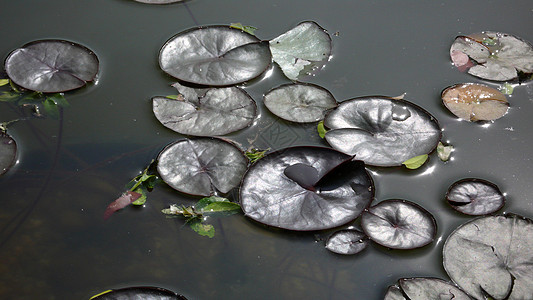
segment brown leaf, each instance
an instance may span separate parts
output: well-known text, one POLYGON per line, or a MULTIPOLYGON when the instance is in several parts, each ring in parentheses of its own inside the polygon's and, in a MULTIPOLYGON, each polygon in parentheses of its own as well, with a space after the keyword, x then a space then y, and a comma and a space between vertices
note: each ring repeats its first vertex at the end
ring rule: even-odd
POLYGON ((136 192, 130 191, 124 192, 121 196, 111 203, 109 204, 104 213, 104 219, 108 219, 113 213, 129 205, 136 200, 141 197, 141 194, 136 192))

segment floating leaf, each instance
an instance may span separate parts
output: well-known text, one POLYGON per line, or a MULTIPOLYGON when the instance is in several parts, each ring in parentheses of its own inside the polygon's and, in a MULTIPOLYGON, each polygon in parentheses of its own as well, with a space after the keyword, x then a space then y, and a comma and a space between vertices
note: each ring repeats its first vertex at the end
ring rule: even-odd
POLYGON ((107 300, 130 299, 159 300, 186 300, 185 297, 169 290, 157 287, 129 287, 113 290, 109 290, 98 294, 90 298, 90 300, 107 300))
POLYGON ((507 82, 498 88, 503 94, 508 95, 512 95, 512 94, 514 90, 514 86, 511 84, 507 82))
POLYGON ((57 104, 51 99, 50 98, 46 98, 43 102, 43 106, 47 116, 53 119, 59 119, 59 108, 57 104))
POLYGON ((303 70, 310 70, 315 66, 328 60, 331 54, 331 37, 324 29, 314 22, 307 21, 299 24, 292 29, 270 41, 270 48, 273 60, 280 66, 284 74, 291 80, 297 80, 303 70))
POLYGON ((452 60, 457 67, 461 69, 468 69, 468 73, 477 77, 484 79, 496 81, 509 81, 519 79, 519 77, 527 77, 533 73, 533 48, 531 44, 524 40, 515 36, 503 33, 486 31, 488 32, 477 33, 467 36, 458 36, 455 40, 450 49, 450 53, 452 60))
POLYGON ((211 197, 206 197, 201 199, 194 207, 197 211, 204 215, 208 215, 219 214, 229 215, 237 213, 241 211, 240 205, 236 203, 230 201, 226 198, 214 196, 209 196, 211 197))
POLYGON ((17 154, 17 146, 15 140, 9 135, 0 127, 0 175, 2 175, 8 171, 14 164, 16 160, 17 154))
MULTIPOLYGON (((227 134, 244 128, 250 125, 253 121, 256 115, 256 105, 252 98, 244 91, 235 87, 229 87, 227 88, 218 88, 210 89, 202 96, 197 96, 194 98, 185 96, 183 99, 174 100, 167 97, 153 97, 153 111, 157 119, 165 126, 173 130, 182 134, 200 136, 210 136, 227 134)), ((180 86, 176 88, 181 92, 187 88, 180 86)))
POLYGON ((192 230, 193 230, 197 233, 202 236, 206 236, 210 238, 213 238, 215 234, 215 230, 212 224, 203 223, 200 219, 196 218, 192 219, 187 222, 192 230))
POLYGON ((252 79, 263 73, 270 66, 271 58, 268 42, 261 42, 254 36, 237 29, 226 26, 209 26, 195 28, 181 32, 167 41, 160 51, 159 62, 161 69, 170 75, 184 81, 202 85, 219 86, 235 85, 252 79))
POLYGON ((252 35, 254 35, 254 34, 257 29, 256 27, 243 25, 240 23, 232 23, 231 22, 230 27, 233 28, 239 29, 252 35))
POLYGON ((6 85, 10 83, 9 79, 0 79, 0 86, 2 86, 6 85))
POLYGON ((220 139, 212 138, 198 138, 196 139, 187 139, 178 141, 167 146, 159 155, 158 160, 157 169, 161 177, 168 185, 181 192, 194 195, 209 196, 219 192, 226 193, 238 185, 248 165, 248 161, 240 149, 228 142, 220 139))
POLYGON ((99 65, 98 59, 94 53, 88 48, 72 42, 61 40, 42 40, 29 43, 20 48, 15 50, 9 54, 5 61, 5 69, 10 79, 16 84, 24 88, 35 91, 46 93, 54 93, 67 91, 79 88, 94 80, 97 74, 99 65))
POLYGON ((409 169, 416 169, 420 167, 427 161, 428 157, 428 155, 427 154, 423 154, 409 159, 402 163, 404 165, 409 169))
POLYGON ((445 146, 442 142, 439 142, 437 148, 437 152, 439 159, 440 159, 445 162, 448 161, 451 155, 451 153, 454 149, 454 147, 450 145, 445 146))
POLYGON ((476 299, 484 299, 488 296, 494 299, 530 299, 533 294, 533 270, 532 266, 533 255, 533 221, 513 214, 481 217, 461 225, 449 236, 444 245, 443 254, 443 261, 444 267, 449 277, 465 291, 476 299))
POLYGON ((328 113, 323 124, 330 129, 325 135, 326 141, 334 148, 347 154, 352 155, 370 165, 387 167, 400 165, 407 160, 414 157, 430 153, 435 149, 441 137, 441 130, 435 118, 423 109, 408 101, 392 99, 387 97, 363 97, 344 101, 334 110, 328 113))
POLYGON ((319 86, 311 84, 298 83, 296 84, 285 84, 271 90, 265 95, 263 101, 265 105, 272 113, 281 118, 289 121, 303 123, 319 121, 324 118, 326 111, 337 106, 337 102, 331 93, 327 90, 319 86))
POLYGON ((337 231, 330 236, 326 242, 325 248, 335 253, 349 255, 355 254, 365 249, 368 243, 366 239, 366 235, 358 230, 352 229, 346 229, 337 231))
POLYGON ((327 131, 325 128, 324 123, 324 121, 323 120, 318 123, 317 128, 318 133, 321 138, 325 138, 325 135, 327 131))
POLYGON ((453 114, 462 119, 469 121, 477 121, 484 120, 491 121, 499 118, 506 114, 509 104, 505 96, 499 91, 493 88, 481 84, 469 83, 464 84, 457 84, 447 88, 443 91, 441 96, 444 104, 453 114))
POLYGON ((339 226, 355 219, 371 203, 374 193, 373 183, 362 162, 358 161, 351 161, 351 157, 332 149, 317 147, 295 147, 281 150, 268 154, 250 167, 243 179, 240 191, 240 203, 246 216, 257 221, 271 226, 293 230, 319 230, 339 226), (313 174, 303 174, 302 170, 313 174))
POLYGON ((109 204, 104 213, 104 219, 108 219, 113 213, 129 205, 141 197, 141 194, 136 192, 130 191, 124 192, 121 196, 111 203, 109 204))
POLYGON ((449 300, 470 300, 471 298, 463 291, 453 284, 437 278, 403 278, 398 281, 398 285, 396 285, 389 287, 388 291, 383 300, 424 300, 428 299, 449 300))
POLYGON ((405 200, 385 200, 367 209, 361 216, 361 225, 365 233, 370 239, 383 246, 395 249, 411 249, 424 246, 432 242, 436 234, 436 222, 433 216, 423 208, 416 204, 405 200))
POLYGON ((497 185, 486 180, 473 178, 466 178, 458 181, 451 185, 446 195, 446 198, 449 204, 456 210, 465 214, 472 215, 483 215, 493 213, 497 211, 503 207, 505 202, 505 197, 500 190, 497 185))
POLYGON ((268 149, 266 150, 260 150, 252 148, 252 149, 249 150, 245 152, 245 154, 248 158, 252 164, 254 163, 265 156, 268 149))

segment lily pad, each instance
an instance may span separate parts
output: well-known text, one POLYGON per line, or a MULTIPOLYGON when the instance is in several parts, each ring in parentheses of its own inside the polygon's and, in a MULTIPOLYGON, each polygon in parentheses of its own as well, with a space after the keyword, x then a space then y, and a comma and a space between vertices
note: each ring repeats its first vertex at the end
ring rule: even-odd
POLYGON ((5 61, 5 69, 10 79, 16 84, 26 89, 46 93, 54 93, 67 91, 79 88, 94 80, 98 72, 99 62, 97 56, 89 49, 81 45, 71 42, 63 40, 40 40, 31 42, 11 52, 5 61))
POLYGON ((326 242, 326 249, 338 254, 352 255, 358 253, 366 248, 368 244, 366 237, 366 235, 358 230, 352 229, 346 229, 344 230, 340 230, 334 233, 330 236, 326 242))
POLYGON ((465 214, 472 215, 483 215, 493 213, 497 211, 503 207, 505 202, 505 197, 500 190, 497 185, 486 180, 473 178, 467 178, 455 182, 449 189, 446 195, 446 198, 449 204, 456 210, 465 214))
POLYGON ((450 300, 470 300, 471 298, 463 291, 453 284, 437 278, 404 278, 399 280, 397 285, 389 287, 388 291, 383 300, 425 300, 429 299, 450 300))
POLYGON ((328 229, 344 224, 357 218, 360 214, 372 201, 374 194, 374 188, 372 180, 361 161, 353 161, 350 156, 329 148, 303 146, 280 150, 267 155, 250 167, 243 179, 240 191, 240 200, 243 211, 247 217, 270 226, 299 231, 328 229))
POLYGON ((253 121, 256 115, 256 105, 252 98, 244 91, 236 87, 218 88, 209 89, 204 95, 202 90, 198 91, 195 89, 175 85, 182 96, 180 99, 170 99, 166 97, 153 97, 153 111, 157 119, 165 126, 181 134, 200 136, 210 136, 227 134, 244 128, 250 125, 253 121))
POLYGON ((361 226, 367 236, 375 242, 386 247, 396 249, 412 249, 421 247, 430 243, 434 240, 436 233, 436 222, 434 218, 430 213, 420 206, 414 203, 403 200, 385 200, 371 207, 363 212, 361 219, 361 226))
POLYGON ((504 33, 487 31, 466 36, 458 36, 455 40, 450 49, 450 55, 455 65, 459 68, 468 69, 468 73, 479 78, 495 81, 510 81, 529 76, 533 73, 533 48, 530 43, 518 37, 504 33))
POLYGON ((445 106, 455 115, 460 118, 469 121, 491 121, 499 118, 506 114, 509 108, 509 104, 505 96, 498 90, 481 84, 469 83, 464 84, 457 84, 447 88, 443 91, 441 97, 445 106))
POLYGON ((331 54, 331 38, 327 31, 314 22, 307 21, 299 24, 292 29, 270 41, 270 48, 273 60, 279 65, 285 75, 292 80, 297 80, 304 70, 311 70, 319 64, 327 61, 331 54))
POLYGON ((533 270, 532 266, 533 256, 533 221, 514 214, 507 214, 503 215, 481 217, 459 226, 446 240, 443 251, 443 261, 444 267, 450 278, 465 291, 476 299, 486 299, 486 296, 495 299, 530 299, 533 294, 533 270))
POLYGON ((259 76, 271 65, 271 55, 268 42, 262 42, 254 36, 240 30, 226 26, 209 26, 190 29, 177 34, 166 42, 161 49, 159 56, 159 62, 161 69, 170 75, 180 80, 201 85, 218 86, 227 86, 242 83, 259 76))
POLYGON ((128 287, 124 288, 106 291, 96 295, 90 298, 90 300, 107 300, 130 299, 157 300, 186 300, 187 298, 172 291, 165 289, 157 287, 128 287))
POLYGON ((178 141, 167 146, 159 155, 158 160, 157 169, 162 179, 171 187, 181 192, 192 195, 209 196, 216 194, 217 192, 226 193, 239 184, 248 164, 248 160, 244 155, 242 151, 232 144, 221 139, 213 138, 198 138, 196 139, 187 139, 178 141))
POLYGON ((331 93, 318 85, 298 83, 299 84, 286 84, 273 89, 264 95, 264 104, 271 112, 281 118, 289 121, 302 123, 311 122, 315 122, 323 119, 327 110, 337 107, 337 102, 331 93))
POLYGON ((4 132, 0 131, 0 175, 2 175, 8 171, 14 164, 16 160, 17 152, 17 146, 15 140, 11 136, 4 132))
POLYGON ((324 125, 330 129, 325 135, 326 141, 334 148, 362 160, 369 165, 386 167, 399 166, 404 162, 411 158, 430 153, 436 148, 441 137, 441 130, 437 121, 433 116, 418 106, 408 101, 377 96, 356 98, 342 102, 337 108, 326 115, 324 125))

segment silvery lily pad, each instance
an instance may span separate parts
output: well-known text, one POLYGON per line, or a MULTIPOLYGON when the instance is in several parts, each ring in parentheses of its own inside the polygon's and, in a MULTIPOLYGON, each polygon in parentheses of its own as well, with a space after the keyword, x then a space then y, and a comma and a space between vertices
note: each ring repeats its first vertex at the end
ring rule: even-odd
POLYGON ((149 4, 167 4, 181 2, 184 0, 135 0, 133 1, 149 4))
POLYGON ((518 37, 503 33, 486 31, 486 32, 472 34, 468 36, 458 36, 455 40, 450 49, 450 55, 455 65, 459 68, 468 69, 468 73, 479 78, 496 81, 509 81, 518 79, 520 77, 529 77, 533 72, 533 48, 530 43, 518 37))
POLYGON ((237 84, 253 79, 263 73, 269 66, 271 62, 271 53, 267 42, 261 42, 255 36, 228 26, 210 26, 195 28, 181 32, 170 39, 163 45, 159 55, 159 62, 161 69, 170 75, 180 80, 201 85, 216 86, 225 86, 237 84))
POLYGON ((111 290, 101 293, 90 298, 90 300, 115 300, 124 299, 122 300, 131 299, 158 300, 186 300, 185 297, 174 292, 169 290, 157 287, 128 287, 119 289, 111 290))
POLYGON ((273 60, 280 66, 284 74, 291 80, 297 80, 304 70, 312 70, 315 65, 326 62, 329 58, 331 54, 331 37, 324 29, 314 22, 308 21, 299 24, 292 29, 270 41, 270 48, 273 60))
POLYGON ((253 121, 256 115, 256 105, 252 98, 244 91, 236 87, 218 88, 209 89, 207 92, 178 85, 174 85, 180 93, 180 99, 170 99, 166 97, 153 97, 153 111, 157 119, 165 126, 181 134, 200 136, 211 136, 227 134, 244 128, 250 125, 253 121))
POLYGON ((29 43, 11 52, 5 61, 5 69, 10 79, 18 85, 26 89, 46 93, 54 93, 67 91, 79 88, 94 80, 98 72, 99 62, 95 54, 89 49, 81 45, 71 42, 63 40, 41 40, 29 43))
POLYGON ((171 187, 181 192, 194 195, 207 196, 213 195, 218 192, 227 193, 233 188, 239 185, 241 179, 248 165, 248 161, 240 149, 228 142, 217 138, 198 138, 196 139, 187 139, 178 141, 169 145, 160 153, 158 158, 157 169, 162 179, 171 187))
POLYGON ((358 230, 352 229, 346 229, 337 231, 328 238, 326 242, 326 249, 338 254, 351 255, 356 254, 365 249, 368 244, 368 240, 366 239, 366 235, 358 230))
POLYGON ((281 150, 271 153, 262 158, 249 168, 243 179, 240 191, 240 200, 242 208, 246 216, 254 220, 271 226, 293 230, 319 230, 331 228, 344 224, 357 218, 373 199, 374 189, 372 180, 361 161, 352 161, 350 156, 329 148, 315 147, 295 147, 281 150))
POLYGON ((437 121, 433 116, 418 106, 410 102, 386 97, 363 97, 344 101, 334 110, 327 114, 324 120, 324 125, 330 129, 325 136, 328 143, 334 148, 362 160, 369 165, 386 167, 399 166, 404 162, 411 158, 430 153, 436 148, 441 137, 441 130, 437 121))
POLYGON ((432 242, 436 234, 436 222, 434 218, 430 213, 420 206, 414 203, 403 200, 385 200, 371 207, 364 211, 361 217, 361 226, 367 236, 375 242, 386 247, 396 249, 410 249, 422 247, 432 242))
POLYGON ((453 284, 437 278, 403 278, 398 281, 398 285, 390 286, 383 300, 427 300, 431 299, 446 300, 470 300, 471 298, 463 291, 453 284))
POLYGON ((471 178, 456 181, 449 189, 446 195, 446 198, 449 204, 456 210, 465 214, 472 215, 483 215, 493 213, 497 211, 503 207, 505 202, 505 197, 500 190, 497 185, 486 180, 471 178))
POLYGON ((459 226, 446 240, 443 251, 443 261, 444 267, 450 278, 465 291, 476 299, 485 299, 489 297, 493 299, 530 299, 533 294, 533 270, 532 266, 533 258, 533 221, 513 214, 481 217, 459 226))
POLYGON ((448 87, 443 91, 441 96, 444 104, 453 114, 462 119, 469 121, 491 121, 499 118, 506 114, 509 104, 504 94, 495 89, 481 84, 468 83, 464 84, 458 84, 448 87))
POLYGON ((299 83, 297 84, 286 84, 273 89, 264 95, 264 104, 271 112, 281 118, 289 121, 302 123, 311 122, 315 122, 323 119, 327 110, 337 107, 337 102, 331 93, 325 89, 316 85, 299 83))
POLYGON ((17 152, 17 146, 15 140, 11 136, 4 132, 0 131, 0 175, 2 175, 8 171, 12 167, 16 160, 17 152))

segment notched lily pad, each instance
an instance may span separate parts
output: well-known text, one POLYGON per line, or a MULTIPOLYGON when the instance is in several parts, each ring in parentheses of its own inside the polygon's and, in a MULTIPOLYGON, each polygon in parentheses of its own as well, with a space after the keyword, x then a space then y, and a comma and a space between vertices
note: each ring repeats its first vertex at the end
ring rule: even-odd
POLYGON ((437 278, 403 278, 398 281, 398 284, 389 287, 388 291, 383 300, 425 300, 429 299, 450 300, 470 300, 471 298, 463 291, 453 284, 437 278))
POLYGON ((187 300, 187 298, 172 291, 165 289, 157 287, 129 287, 113 290, 109 290, 96 295, 90 298, 90 300, 106 300, 129 299, 134 299, 157 300, 187 300))
POLYGON ((403 200, 385 200, 371 207, 364 211, 361 217, 361 227, 369 238, 379 244, 389 248, 398 249, 410 249, 422 247, 432 242, 436 234, 436 222, 434 218, 430 213, 420 206, 414 203, 403 200))
POLYGON ((236 87, 218 88, 210 89, 206 91, 185 87, 178 84, 174 84, 180 93, 181 99, 170 99, 167 97, 153 97, 153 111, 157 119, 165 126, 181 134, 200 136, 211 136, 227 134, 244 128, 250 125, 253 121, 256 115, 256 105, 252 98, 244 91, 236 87))
POLYGON ((510 107, 505 95, 498 90, 481 84, 469 83, 457 84, 447 88, 442 92, 441 97, 445 106, 455 115, 460 118, 469 121, 491 121, 499 118, 505 115, 510 107))
POLYGON ((446 195, 446 199, 451 206, 456 210, 465 214, 472 215, 482 215, 494 213, 503 207, 505 202, 505 197, 500 190, 497 185, 486 180, 473 178, 467 178, 455 182, 449 189, 446 195))
POLYGON ((262 42, 254 36, 240 30, 226 26, 209 26, 190 29, 177 34, 166 42, 161 49, 159 56, 159 62, 161 69, 170 75, 184 81, 201 85, 216 86, 225 86, 237 84, 253 79, 263 73, 269 66, 271 62, 271 55, 268 42, 262 42))
POLYGON ((372 180, 361 161, 352 161, 352 157, 332 149, 319 147, 293 147, 270 153, 252 165, 244 176, 240 191, 240 202, 245 215, 254 220, 272 226, 286 229, 303 231, 328 229, 344 224, 357 218, 373 199, 374 189, 372 180))
POLYGON ((362 160, 369 165, 386 167, 399 166, 404 162, 414 157, 430 153, 436 148, 441 137, 441 130, 437 121, 433 116, 418 106, 410 102, 386 97, 363 97, 344 101, 334 110, 327 114, 323 124, 330 129, 325 135, 327 142, 334 148, 362 160))
POLYGON ((330 251, 338 254, 351 255, 356 254, 365 249, 368 244, 368 240, 366 239, 366 235, 358 230, 352 229, 347 229, 343 230, 340 230, 334 233, 327 239, 325 248, 330 251))
POLYGON ((26 89, 46 93, 54 93, 67 91, 79 88, 94 80, 98 72, 99 62, 97 56, 89 49, 81 45, 71 42, 63 40, 40 40, 31 42, 11 52, 5 61, 5 70, 11 80, 16 84, 26 89))
POLYGON ((162 179, 171 187, 181 192, 194 195, 206 196, 210 196, 219 192, 226 193, 239 184, 248 164, 248 160, 240 149, 228 142, 217 138, 198 138, 196 139, 187 139, 178 141, 167 146, 159 155, 158 160, 157 169, 162 179))
POLYGON ((450 278, 465 291, 476 299, 484 299, 489 296, 493 299, 530 299, 533 294, 533 270, 532 266, 533 256, 533 221, 529 219, 513 214, 481 217, 459 226, 446 240, 443 251, 443 261, 444 267, 450 278))
POLYGON ((0 130, 0 175, 2 175, 8 171, 14 164, 16 160, 17 154, 17 146, 15 141, 9 134, 5 133, 0 130))
POLYGON ((280 66, 284 74, 291 80, 297 80, 300 75, 306 71, 311 71, 320 64, 326 62, 329 58, 331 54, 331 38, 327 31, 314 22, 307 21, 299 24, 292 29, 270 41, 270 48, 273 60, 280 66))
POLYGON ((530 43, 518 37, 504 33, 487 31, 466 36, 458 36, 455 40, 450 49, 450 56, 455 66, 462 70, 468 70, 468 74, 484 79, 496 81, 508 81, 530 77, 533 73, 533 48, 530 43))
POLYGON ((314 122, 324 119, 325 112, 337 106, 337 102, 331 93, 325 89, 319 86, 311 84, 305 84, 299 83, 297 84, 286 84, 273 89, 264 95, 264 104, 271 112, 281 118, 289 121, 303 123, 310 122, 314 122))

